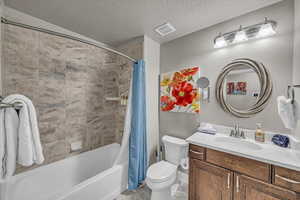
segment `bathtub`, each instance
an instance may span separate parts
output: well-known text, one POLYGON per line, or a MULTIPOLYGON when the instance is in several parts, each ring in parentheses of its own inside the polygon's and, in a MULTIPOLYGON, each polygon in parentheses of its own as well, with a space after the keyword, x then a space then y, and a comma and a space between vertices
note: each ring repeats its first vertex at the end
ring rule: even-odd
POLYGON ((111 144, 91 151, 40 167, 30 171, 19 174, 13 177, 8 181, 0 183, 0 200, 111 200, 117 197, 120 193, 126 189, 127 185, 127 174, 128 164, 126 163, 115 165, 113 164, 120 150, 120 144, 111 144))

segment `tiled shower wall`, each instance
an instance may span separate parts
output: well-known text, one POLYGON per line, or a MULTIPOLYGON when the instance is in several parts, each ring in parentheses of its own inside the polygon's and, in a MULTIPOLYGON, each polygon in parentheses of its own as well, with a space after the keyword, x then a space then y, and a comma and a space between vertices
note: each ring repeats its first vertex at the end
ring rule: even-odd
MULTIPOLYGON (((93 46, 85 44, 72 40, 9 25, 4 25, 3 56, 3 84, 4 94, 7 95, 16 93, 28 96, 33 102, 37 109, 39 125, 44 154, 46 159, 45 164, 53 162, 81 152, 71 152, 70 143, 77 141, 82 141, 83 145, 82 152, 116 142, 121 142, 126 107, 121 106, 119 102, 110 102, 105 100, 105 97, 115 97, 129 89, 131 74, 131 67, 132 63, 119 56, 93 46)), ((20 167, 19 171, 27 170, 20 167)))

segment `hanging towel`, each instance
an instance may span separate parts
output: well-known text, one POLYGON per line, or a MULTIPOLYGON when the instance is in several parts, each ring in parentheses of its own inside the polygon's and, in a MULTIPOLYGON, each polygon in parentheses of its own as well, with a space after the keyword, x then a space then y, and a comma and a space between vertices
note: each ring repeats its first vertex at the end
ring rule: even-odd
POLYGON ((297 118, 295 106, 292 102, 292 100, 287 98, 283 96, 279 96, 277 99, 278 107, 278 113, 281 118, 283 122, 285 127, 289 129, 295 129, 297 125, 297 118))
POLYGON ((16 167, 17 151, 17 139, 19 120, 16 110, 12 108, 7 108, 5 109, 1 109, 0 112, 0 167, 1 165, 0 172, 1 177, 0 179, 4 179, 13 175, 15 171, 16 167))
POLYGON ((22 105, 21 109, 19 111, 19 116, 18 139, 18 144, 17 161, 20 165, 25 166, 30 166, 34 164, 42 164, 44 160, 40 138, 35 107, 30 99, 22 95, 10 95, 4 99, 4 102, 9 103, 18 103, 22 105))

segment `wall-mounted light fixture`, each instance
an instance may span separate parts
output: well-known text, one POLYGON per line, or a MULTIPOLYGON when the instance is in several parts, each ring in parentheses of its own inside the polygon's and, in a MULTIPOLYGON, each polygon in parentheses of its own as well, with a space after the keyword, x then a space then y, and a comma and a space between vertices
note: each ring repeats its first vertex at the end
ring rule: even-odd
POLYGON ((239 29, 223 34, 221 32, 214 40, 214 48, 222 48, 232 44, 235 44, 247 41, 251 39, 268 37, 273 35, 277 33, 276 32, 275 30, 277 26, 277 22, 270 20, 266 17, 264 22, 249 26, 245 27, 240 26, 239 29))
POLYGON ((226 41, 224 36, 220 33, 218 37, 215 39, 214 44, 214 48, 220 48, 224 47, 228 45, 227 41, 226 41))
POLYGON ((232 43, 240 43, 246 41, 248 41, 249 40, 245 30, 242 28, 242 27, 241 25, 238 32, 236 32, 234 39, 232 43))

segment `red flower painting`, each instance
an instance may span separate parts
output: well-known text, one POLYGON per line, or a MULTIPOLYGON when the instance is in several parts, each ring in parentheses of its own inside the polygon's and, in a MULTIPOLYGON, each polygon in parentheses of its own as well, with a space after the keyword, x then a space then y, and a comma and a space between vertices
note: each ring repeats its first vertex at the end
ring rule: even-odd
POLYGON ((171 112, 177 112, 200 113, 200 94, 196 82, 200 76, 200 67, 193 67, 191 68, 183 69, 176 72, 166 73, 162 75, 162 79, 160 83, 161 89, 161 96, 160 100, 161 104, 161 110, 171 112))
POLYGON ((168 96, 162 96, 161 99, 161 107, 162 111, 172 111, 170 110, 174 109, 175 105, 175 102, 171 100, 172 99, 168 96))
POLYGON ((181 73, 185 76, 192 76, 196 74, 199 70, 199 67, 192 67, 194 68, 190 68, 181 70, 181 73))
POLYGON ((174 87, 175 86, 179 84, 185 80, 186 78, 183 74, 179 72, 175 72, 173 76, 172 81, 170 84, 170 86, 174 87))
POLYGON ((187 81, 183 81, 175 86, 174 87, 172 91, 172 95, 176 98, 176 105, 182 106, 186 106, 192 103, 196 95, 195 89, 194 89, 192 84, 188 83, 187 81))

